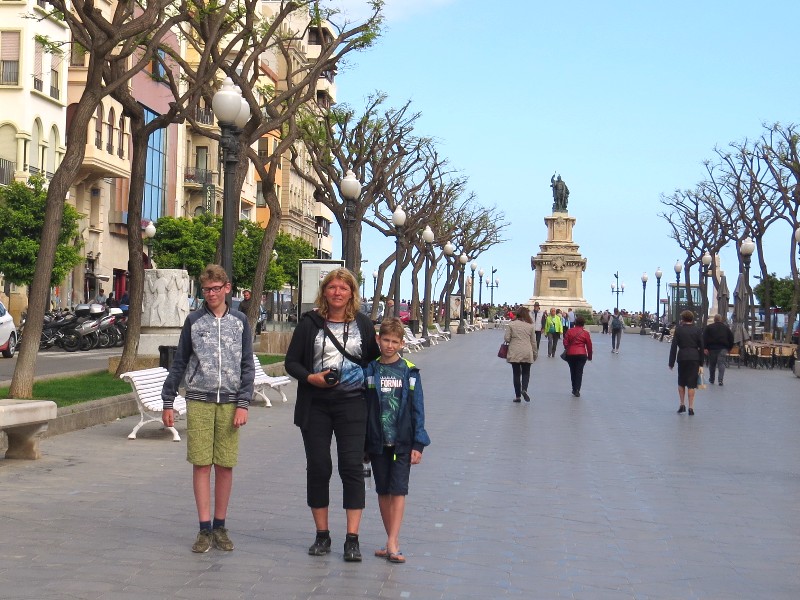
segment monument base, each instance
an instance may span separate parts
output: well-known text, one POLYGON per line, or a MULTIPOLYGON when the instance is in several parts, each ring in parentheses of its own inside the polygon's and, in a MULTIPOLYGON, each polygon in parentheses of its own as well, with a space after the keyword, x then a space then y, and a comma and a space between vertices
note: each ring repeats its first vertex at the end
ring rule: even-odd
POLYGON ((144 356, 152 355, 159 356, 159 346, 177 346, 180 337, 181 327, 170 327, 148 328, 143 327, 140 335, 137 355, 144 356), (157 332, 152 330, 157 328, 157 332))
POLYGON ((549 311, 550 308, 560 309, 564 312, 571 308, 575 311, 584 311, 593 312, 592 305, 587 302, 585 298, 574 298, 550 296, 531 297, 525 305, 532 311, 535 302, 539 302, 541 310, 549 311))

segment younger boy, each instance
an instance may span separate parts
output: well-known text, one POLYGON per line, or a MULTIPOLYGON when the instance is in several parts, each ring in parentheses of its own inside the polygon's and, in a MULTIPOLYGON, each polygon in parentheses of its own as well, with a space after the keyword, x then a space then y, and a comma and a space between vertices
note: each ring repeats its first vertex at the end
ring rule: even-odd
POLYGON ((174 425, 173 403, 182 379, 186 375, 187 421, 187 459, 193 466, 193 486, 200 527, 192 552, 206 553, 212 546, 229 552, 235 548, 224 525, 232 486, 232 472, 238 458, 238 429, 247 423, 249 403, 252 397, 255 371, 251 333, 246 316, 241 312, 229 309, 225 299, 232 287, 224 269, 218 265, 208 265, 199 278, 205 299, 203 307, 190 313, 183 326, 175 355, 161 393, 164 408, 162 418, 164 425, 170 427, 174 425), (214 509, 213 523, 211 517, 211 476, 212 464, 215 472, 214 509))
POLYGON ((423 394, 419 370, 414 364, 400 356, 399 352, 404 347, 404 327, 399 318, 386 318, 380 326, 378 341, 381 353, 380 358, 368 365, 365 371, 367 386, 367 416, 366 449, 373 470, 380 511, 387 535, 386 545, 375 552, 375 556, 384 558, 393 563, 404 564, 405 558, 399 548, 399 533, 403 518, 411 465, 420 463, 424 447, 431 443, 425 427, 423 394))

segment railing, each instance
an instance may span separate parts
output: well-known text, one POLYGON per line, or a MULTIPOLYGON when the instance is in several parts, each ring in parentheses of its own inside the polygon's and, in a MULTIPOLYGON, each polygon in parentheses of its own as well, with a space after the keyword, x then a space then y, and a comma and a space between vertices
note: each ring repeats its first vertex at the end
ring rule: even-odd
POLYGON ((185 183, 192 184, 208 184, 212 182, 213 173, 209 170, 190 167, 186 167, 184 177, 185 183))
POLYGON ((113 143, 109 142, 106 145, 106 150, 108 153, 113 155, 114 153, 113 143))
POLYGON ((16 163, 12 161, 5 159, 0 159, 0 185, 9 185, 13 180, 14 173, 16 169, 16 163))
POLYGON ((2 60, 0 63, 0 84, 9 85, 18 85, 19 81, 19 61, 12 61, 2 60))
POLYGON ((96 131, 95 141, 95 145, 97 149, 102 149, 102 132, 96 131))
POLYGON ((34 89, 37 91, 42 92, 43 90, 43 80, 40 79, 36 77, 34 77, 34 89))
POLYGON ((60 88, 54 86, 50 86, 50 96, 55 99, 59 99, 60 97, 60 88))
POLYGON ((214 121, 213 111, 209 108, 200 107, 196 107, 194 111, 194 117, 197 122, 201 124, 208 125, 213 125, 214 121))
POLYGON ((28 172, 32 175, 37 175, 41 174, 41 170, 37 167, 29 164, 28 168, 28 172))
POLYGON ((47 10, 47 2, 44 0, 37 0, 37 5, 41 8, 47 10))

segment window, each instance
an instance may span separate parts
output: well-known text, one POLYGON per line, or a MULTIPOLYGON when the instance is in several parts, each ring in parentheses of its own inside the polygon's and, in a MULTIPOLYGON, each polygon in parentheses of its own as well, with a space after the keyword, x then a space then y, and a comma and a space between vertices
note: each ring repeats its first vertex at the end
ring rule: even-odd
POLYGON ((19 85, 19 64, 20 42, 20 33, 17 31, 4 31, 0 33, 0 85, 19 85))
POLYGON ((125 153, 124 149, 125 147, 125 118, 123 114, 119 120, 119 126, 118 149, 118 154, 119 158, 125 158, 125 153))
POLYGON ((53 54, 51 58, 50 87, 50 94, 51 98, 58 99, 60 98, 60 84, 59 69, 61 65, 62 59, 61 55, 53 54))
POLYGON ((157 81, 166 81, 166 74, 164 64, 165 59, 166 61, 166 51, 159 49, 157 52, 157 56, 153 58, 151 64, 152 78, 157 81))
POLYGON ((73 42, 71 46, 70 59, 70 66, 81 67, 85 67, 86 50, 83 46, 76 42, 73 42))
MULTIPOLYGON (((156 221, 162 214, 166 196, 166 177, 167 131, 163 129, 158 129, 149 136, 147 150, 145 174, 145 185, 142 212, 142 219, 156 221)), ((159 115, 145 107, 144 111, 146 124, 150 122, 159 115)))
POLYGON ((108 116, 107 131, 107 136, 106 151, 110 154, 114 153, 113 145, 114 133, 114 126, 116 119, 113 108, 109 110, 108 116))
POLYGON ((95 118, 95 145, 98 149, 102 149, 102 136, 103 116, 103 112, 102 105, 98 105, 95 118))
POLYGON ((34 58, 34 89, 40 92, 43 92, 43 56, 44 50, 43 46, 39 41, 35 41, 34 58))

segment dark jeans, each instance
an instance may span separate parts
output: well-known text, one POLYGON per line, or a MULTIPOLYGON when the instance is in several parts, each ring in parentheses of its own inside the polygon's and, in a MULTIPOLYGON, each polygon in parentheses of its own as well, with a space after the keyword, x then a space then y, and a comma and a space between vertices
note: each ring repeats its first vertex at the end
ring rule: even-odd
POLYGON ((363 509, 365 505, 365 491, 363 469, 366 423, 366 404, 363 396, 352 399, 312 399, 309 414, 308 427, 302 432, 307 462, 307 503, 310 508, 324 508, 329 506, 329 488, 332 471, 331 446, 332 435, 336 436, 338 468, 343 488, 343 509, 363 509))
POLYGON ((557 351, 558 343, 561 333, 547 333, 548 341, 548 356, 555 356, 557 351))
POLYGON ((516 399, 521 397, 521 390, 525 390, 527 393, 530 375, 531 363, 521 363, 511 362, 512 369, 514 390, 516 399))
POLYGON ((715 372, 718 368, 719 373, 718 382, 723 382, 727 359, 726 359, 728 351, 725 349, 710 349, 708 354, 709 374, 709 382, 714 384, 715 376, 715 372))
POLYGON ((608 323, 606 322, 607 323, 602 323, 602 333, 604 334, 608 334, 608 323))
POLYGON ((622 334, 622 330, 620 329, 616 330, 612 329, 612 350, 619 350, 620 342, 622 334))
POLYGON ((584 367, 587 361, 587 355, 567 355, 567 359, 569 367, 572 386, 573 391, 580 391, 582 383, 582 379, 584 367))
POLYGON ((542 333, 540 329, 539 331, 535 331, 536 342, 537 344, 537 349, 539 348, 540 344, 541 337, 542 333))

